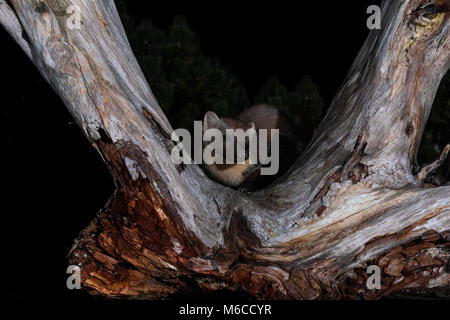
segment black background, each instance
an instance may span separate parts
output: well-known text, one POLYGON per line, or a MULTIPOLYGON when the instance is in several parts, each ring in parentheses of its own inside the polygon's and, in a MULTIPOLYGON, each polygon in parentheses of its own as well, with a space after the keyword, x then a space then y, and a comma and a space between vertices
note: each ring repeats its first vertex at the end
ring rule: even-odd
MULTIPOLYGON (((113 191, 113 183, 104 164, 77 127, 60 100, 4 30, 0 28, 0 66, 2 75, 0 116, 1 168, 2 175, 0 235, 0 300, 50 302, 99 301, 81 292, 66 289, 66 255, 78 234, 102 207, 113 191)), ((303 74, 310 74, 321 89, 321 94, 329 104, 369 32, 366 26, 366 8, 381 1, 326 1, 254 3, 241 1, 211 1, 207 3, 180 1, 152 1, 149 7, 142 1, 128 1, 128 11, 138 19, 150 17, 156 26, 163 27, 169 25, 175 15, 183 14, 200 38, 202 46, 207 55, 219 57, 236 72, 252 94, 271 76, 276 76, 289 87, 298 82, 303 74)), ((219 294, 199 297, 217 301, 235 296, 219 294)), ((242 299, 246 295, 237 295, 242 299)))

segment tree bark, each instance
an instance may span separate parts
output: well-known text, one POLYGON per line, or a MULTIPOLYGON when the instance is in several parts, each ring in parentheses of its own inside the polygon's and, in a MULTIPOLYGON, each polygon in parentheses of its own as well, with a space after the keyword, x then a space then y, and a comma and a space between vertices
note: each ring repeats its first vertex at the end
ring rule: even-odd
POLYGON ((109 297, 154 299, 192 290, 243 289, 256 298, 275 299, 315 299, 362 298, 373 299, 405 289, 422 289, 449 286, 450 220, 450 184, 438 187, 423 184, 428 169, 419 170, 416 159, 417 150, 439 83, 450 67, 449 9, 439 2, 431 9, 423 9, 426 0, 384 1, 382 5, 382 29, 371 31, 330 108, 305 152, 287 173, 268 188, 254 193, 240 193, 213 182, 195 165, 175 166, 170 158, 172 128, 153 95, 132 52, 113 2, 104 0, 81 1, 71 0, 0 0, 0 22, 26 53, 63 101, 86 136, 102 156, 114 179, 117 189, 104 208, 76 240, 68 256, 69 262, 80 266, 83 286, 92 293, 109 297), (80 30, 70 30, 66 25, 66 10, 71 4, 81 8, 82 25, 80 30), (381 289, 368 289, 366 283, 368 265, 377 265, 382 269, 381 289))

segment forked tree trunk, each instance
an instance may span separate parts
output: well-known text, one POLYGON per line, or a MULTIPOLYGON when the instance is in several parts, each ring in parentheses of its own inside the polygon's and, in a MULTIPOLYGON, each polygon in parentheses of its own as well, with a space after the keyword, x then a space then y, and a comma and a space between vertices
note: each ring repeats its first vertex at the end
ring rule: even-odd
POLYGON ((420 7, 429 0, 384 1, 382 7, 382 28, 371 32, 307 150, 286 175, 269 188, 252 194, 243 194, 211 182, 196 165, 174 166, 170 157, 172 128, 153 95, 133 55, 113 2, 109 0, 78 1, 74 0, 0 0, 0 22, 23 49, 61 98, 93 146, 99 151, 114 177, 117 189, 103 210, 81 234, 69 254, 69 262, 81 266, 82 285, 93 293, 111 297, 154 299, 193 289, 243 289, 255 297, 282 299, 351 298, 375 298, 407 288, 429 288, 449 286, 450 222, 450 185, 435 187, 422 184, 430 167, 421 171, 419 180, 416 159, 417 149, 439 84, 450 65, 449 13, 445 6, 436 5, 435 15, 420 7), (370 290, 365 285, 368 265, 377 265, 382 269, 381 290, 370 290), (66 25, 66 8, 72 4, 81 7, 81 30, 69 30, 66 25))

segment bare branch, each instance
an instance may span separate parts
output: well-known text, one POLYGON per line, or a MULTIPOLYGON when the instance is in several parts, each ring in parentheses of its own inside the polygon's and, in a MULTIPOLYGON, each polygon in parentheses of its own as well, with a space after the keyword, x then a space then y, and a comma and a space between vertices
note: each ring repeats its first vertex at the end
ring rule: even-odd
POLYGON ((418 179, 420 183, 424 183, 426 179, 430 176, 430 174, 440 167, 441 167, 447 158, 450 151, 450 144, 448 144, 444 149, 441 154, 438 160, 435 161, 429 165, 421 169, 418 175, 418 179))

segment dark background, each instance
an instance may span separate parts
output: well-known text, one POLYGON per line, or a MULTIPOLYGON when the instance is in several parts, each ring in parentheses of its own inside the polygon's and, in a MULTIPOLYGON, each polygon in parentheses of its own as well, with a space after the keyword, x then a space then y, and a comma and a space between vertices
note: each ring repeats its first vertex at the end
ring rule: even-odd
POLYGON ((264 2, 228 1, 212 1, 194 5, 185 2, 165 1, 165 8, 160 8, 158 4, 152 9, 145 10, 139 1, 125 1, 130 14, 138 20, 149 18, 156 26, 164 28, 171 24, 174 16, 183 15, 200 38, 202 47, 208 56, 220 57, 221 61, 230 66, 253 95, 269 76, 276 76, 287 85, 292 85, 298 81, 303 74, 310 74, 323 90, 323 94, 330 102, 369 32, 366 26, 367 15, 366 10, 369 5, 382 3, 379 1, 366 1, 351 3, 332 1, 286 1, 264 2))
MULTIPOLYGON (((80 292, 70 291, 66 288, 66 255, 78 234, 102 207, 113 192, 113 183, 103 162, 81 133, 59 98, 45 82, 38 72, 4 30, 0 28, 0 66, 2 75, 0 116, 1 168, 2 176, 0 235, 0 299, 47 301, 89 301, 95 299, 80 292)), ((213 1, 195 4, 186 2, 165 1, 152 1, 151 7, 146 7, 143 1, 127 1, 128 13, 137 22, 150 17, 154 26, 162 30, 171 25, 174 16, 183 15, 199 39, 201 49, 206 57, 215 57, 230 70, 247 90, 249 98, 254 96, 269 77, 276 76, 287 88, 291 88, 307 73, 318 86, 324 103, 328 106, 370 30, 366 29, 366 8, 381 1, 333 1, 254 3, 239 1, 213 1)), ((208 297, 220 299, 221 295, 208 297)))

